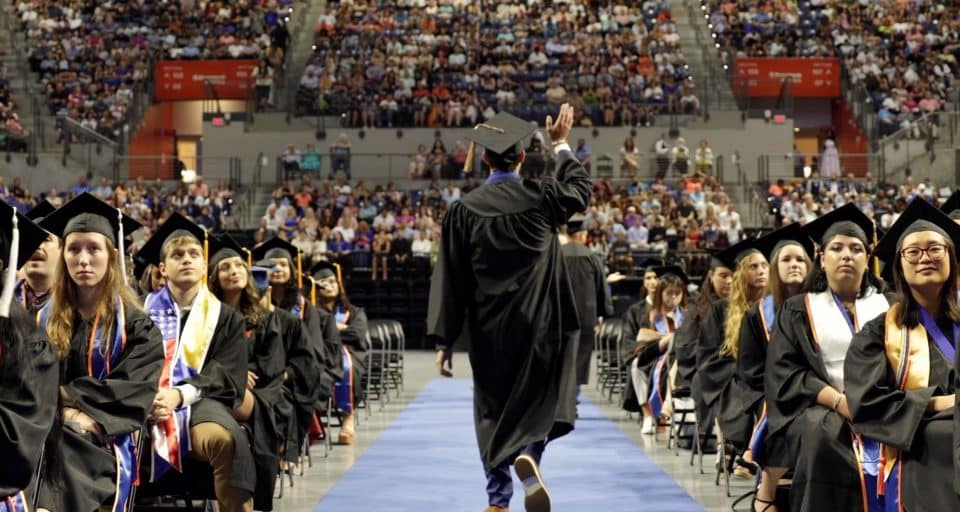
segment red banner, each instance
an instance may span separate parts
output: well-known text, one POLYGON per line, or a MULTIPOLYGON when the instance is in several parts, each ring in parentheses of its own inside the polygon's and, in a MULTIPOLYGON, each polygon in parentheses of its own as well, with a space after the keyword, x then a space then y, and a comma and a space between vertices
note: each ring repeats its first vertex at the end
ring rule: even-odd
POLYGON ((736 95, 756 97, 777 97, 781 95, 785 82, 789 80, 789 94, 795 97, 812 97, 831 98, 841 96, 841 80, 839 59, 833 58, 741 58, 735 60, 732 86, 736 95))
POLYGON ((155 100, 160 101, 201 100, 210 97, 204 93, 205 82, 209 83, 216 91, 219 99, 246 99, 252 86, 253 74, 258 64, 258 60, 202 60, 200 61, 161 61, 156 65, 155 74, 156 85, 155 100))

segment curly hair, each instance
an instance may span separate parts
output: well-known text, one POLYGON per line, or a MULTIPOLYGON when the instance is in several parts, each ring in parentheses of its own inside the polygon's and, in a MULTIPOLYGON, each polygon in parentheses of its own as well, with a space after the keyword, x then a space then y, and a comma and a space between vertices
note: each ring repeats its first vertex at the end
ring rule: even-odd
POLYGON ((755 297, 750 296, 751 289, 749 281, 749 268, 755 256, 763 256, 758 251, 740 260, 733 276, 733 284, 729 300, 727 314, 724 324, 724 341, 719 353, 721 355, 736 358, 738 354, 739 342, 739 332, 743 317, 748 309, 754 305, 760 298, 762 293, 755 297))

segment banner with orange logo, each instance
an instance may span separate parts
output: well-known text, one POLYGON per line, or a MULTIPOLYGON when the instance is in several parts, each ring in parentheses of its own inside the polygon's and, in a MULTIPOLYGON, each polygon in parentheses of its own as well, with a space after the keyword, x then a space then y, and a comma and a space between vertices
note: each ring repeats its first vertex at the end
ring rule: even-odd
POLYGON ((258 64, 258 60, 202 60, 198 61, 161 61, 157 63, 155 71, 155 100, 162 101, 201 100, 213 97, 205 92, 206 83, 216 91, 218 99, 245 99, 249 97, 253 83, 253 75, 258 64))

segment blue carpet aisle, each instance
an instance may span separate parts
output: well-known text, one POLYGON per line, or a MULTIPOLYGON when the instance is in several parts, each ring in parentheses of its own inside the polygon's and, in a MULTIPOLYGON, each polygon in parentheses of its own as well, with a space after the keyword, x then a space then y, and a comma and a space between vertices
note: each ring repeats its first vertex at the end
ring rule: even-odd
MULTIPOLYGON (((481 512, 486 504, 483 473, 475 442, 472 419, 471 381, 467 379, 437 379, 431 381, 336 484, 317 506, 316 511, 342 510, 346 511, 409 512, 420 511, 481 512)), ((684 512, 705 510, 653 462, 591 403, 585 401, 579 407, 580 416, 575 432, 548 446, 542 467, 557 512, 580 512, 590 510, 634 510, 641 506, 646 511, 684 512)), ((522 488, 516 483, 511 510, 522 511, 522 488)))

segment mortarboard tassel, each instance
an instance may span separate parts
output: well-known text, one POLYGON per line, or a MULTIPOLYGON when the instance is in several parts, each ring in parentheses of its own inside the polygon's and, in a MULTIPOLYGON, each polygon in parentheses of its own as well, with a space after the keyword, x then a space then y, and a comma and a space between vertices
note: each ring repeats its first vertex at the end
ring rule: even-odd
POLYGON ((12 233, 10 251, 7 261, 7 266, 4 278, 2 293, 0 293, 0 318, 9 318, 10 309, 13 298, 18 265, 19 241, 19 233, 16 207, 13 208, 12 233))
POLYGON ((316 280, 312 277, 308 277, 311 283, 310 299, 312 306, 316 306, 317 302, 316 287, 316 280))
POLYGON ((209 237, 208 232, 204 228, 203 254, 204 259, 203 270, 203 275, 202 280, 205 284, 208 278, 207 273, 207 269, 209 258, 209 237))
POLYGON ((117 207, 118 217, 118 238, 117 243, 121 274, 125 285, 128 285, 128 278, 126 268, 126 257, 124 243, 124 237, 123 214, 121 209, 117 207))
POLYGON ((248 268, 252 268, 253 264, 252 255, 252 251, 245 247, 240 248, 246 253, 246 259, 248 268))
POLYGON ((298 248, 297 253, 297 288, 301 290, 303 285, 302 280, 302 255, 298 248))
MULTIPOLYGON (((472 171, 477 146, 475 142, 471 141, 467 151, 466 158, 464 163, 463 172, 467 174, 471 173, 472 171)), ((506 133, 504 129, 483 123, 481 123, 474 127, 475 131, 482 128, 497 132, 500 134, 506 133)))
POLYGON ((334 266, 336 271, 338 287, 340 288, 340 293, 344 293, 343 287, 342 274, 341 268, 340 264, 334 263, 334 266))

